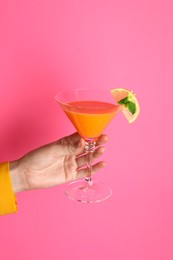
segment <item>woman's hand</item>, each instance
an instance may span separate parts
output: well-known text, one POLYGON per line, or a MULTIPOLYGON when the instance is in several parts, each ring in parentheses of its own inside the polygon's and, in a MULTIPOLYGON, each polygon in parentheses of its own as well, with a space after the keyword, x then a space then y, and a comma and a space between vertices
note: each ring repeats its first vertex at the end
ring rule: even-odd
MULTIPOLYGON (((74 133, 57 141, 39 148, 25 155, 25 156, 18 160, 10 163, 10 171, 13 187, 14 192, 18 192, 28 190, 44 188, 47 188, 65 183, 79 178, 83 178, 87 175, 88 171, 86 164, 87 157, 84 151, 85 141, 80 137, 78 133, 74 133)), ((97 141, 95 146, 98 146, 93 154, 93 160, 98 159, 104 152, 104 148, 102 145, 108 141, 108 135, 101 135, 97 141)), ((98 171, 105 166, 105 162, 101 161, 93 165, 93 173, 98 171)))

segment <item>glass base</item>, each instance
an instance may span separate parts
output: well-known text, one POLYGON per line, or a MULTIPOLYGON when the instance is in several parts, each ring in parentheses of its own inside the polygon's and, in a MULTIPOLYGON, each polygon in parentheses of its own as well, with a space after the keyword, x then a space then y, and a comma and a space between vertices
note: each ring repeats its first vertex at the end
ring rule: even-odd
POLYGON ((100 202, 107 199, 108 198, 112 195, 112 193, 111 189, 104 184, 100 182, 96 181, 91 181, 81 180, 77 180, 79 181, 75 181, 69 184, 68 185, 65 191, 65 193, 69 198, 80 202, 87 203, 91 203, 100 202))

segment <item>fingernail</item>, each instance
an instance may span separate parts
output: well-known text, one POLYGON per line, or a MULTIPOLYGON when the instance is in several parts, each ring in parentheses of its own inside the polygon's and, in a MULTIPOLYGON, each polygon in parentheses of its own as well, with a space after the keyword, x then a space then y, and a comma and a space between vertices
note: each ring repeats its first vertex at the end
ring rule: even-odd
POLYGON ((100 147, 100 153, 104 153, 106 149, 104 148, 106 147, 100 147))

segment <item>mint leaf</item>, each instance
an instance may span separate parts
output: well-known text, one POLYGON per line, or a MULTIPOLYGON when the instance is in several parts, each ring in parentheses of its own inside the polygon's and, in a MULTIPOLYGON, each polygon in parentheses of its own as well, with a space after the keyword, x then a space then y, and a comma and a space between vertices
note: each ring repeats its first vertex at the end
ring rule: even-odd
POLYGON ((118 104, 124 104, 128 109, 131 113, 131 114, 135 114, 136 110, 136 104, 134 102, 130 101, 131 98, 130 93, 128 96, 124 98, 119 101, 118 100, 118 104))
POLYGON ((136 109, 136 104, 133 102, 129 101, 128 102, 127 101, 125 105, 133 115, 134 113, 135 115, 136 109))
POLYGON ((124 98, 119 101, 118 100, 118 104, 127 104, 125 103, 129 102, 129 100, 128 96, 124 98))

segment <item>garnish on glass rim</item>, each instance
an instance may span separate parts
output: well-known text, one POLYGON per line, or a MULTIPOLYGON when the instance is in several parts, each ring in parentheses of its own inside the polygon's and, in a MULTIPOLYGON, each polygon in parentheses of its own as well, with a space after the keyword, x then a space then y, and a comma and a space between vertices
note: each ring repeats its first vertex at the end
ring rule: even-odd
POLYGON ((134 122, 137 118, 140 112, 140 108, 139 103, 137 99, 135 94, 133 92, 126 89, 121 88, 117 88, 112 90, 111 91, 112 96, 115 98, 116 102, 120 105, 122 105, 122 111, 124 115, 128 121, 130 123, 134 122))

